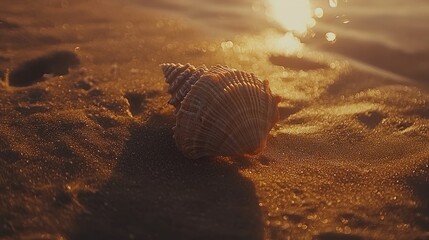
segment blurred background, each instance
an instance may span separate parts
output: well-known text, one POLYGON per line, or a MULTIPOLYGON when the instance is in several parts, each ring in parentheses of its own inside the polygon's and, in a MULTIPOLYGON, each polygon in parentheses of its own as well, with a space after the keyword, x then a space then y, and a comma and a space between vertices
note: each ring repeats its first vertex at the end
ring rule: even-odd
POLYGON ((338 54, 367 66, 378 68, 411 79, 427 84, 429 73, 429 16, 429 1, 421 0, 412 0, 408 1, 394 0, 390 1, 350 0, 237 0, 230 1, 222 0, 182 0, 178 1, 168 0, 157 1, 145 0, 130 0, 144 6, 171 12, 185 18, 189 21, 200 25, 203 31, 227 39, 245 33, 260 33, 272 28, 281 33, 293 33, 294 38, 289 34, 283 43, 286 49, 297 47, 296 41, 304 43, 306 47, 338 54))

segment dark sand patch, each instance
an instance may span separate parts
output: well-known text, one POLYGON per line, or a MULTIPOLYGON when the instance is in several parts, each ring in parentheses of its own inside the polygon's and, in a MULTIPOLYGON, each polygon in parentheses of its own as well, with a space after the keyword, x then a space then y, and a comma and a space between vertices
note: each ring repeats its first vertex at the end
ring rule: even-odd
POLYGON ((321 63, 315 62, 305 58, 301 58, 294 56, 293 56, 292 56, 271 55, 268 60, 273 64, 279 66, 281 66, 287 69, 294 70, 302 70, 304 71, 321 69, 329 67, 326 65, 321 63))
POLYGON ((362 237, 357 235, 340 233, 329 232, 327 233, 322 233, 318 235, 313 238, 315 240, 363 240, 367 238, 362 237))
POLYGON ((0 63, 8 62, 11 60, 7 57, 5 56, 1 56, 0 54, 0 63))
POLYGON ((78 66, 80 62, 78 57, 75 53, 68 51, 56 51, 34 59, 29 60, 25 62, 20 65, 10 73, 9 82, 10 85, 19 87, 28 86, 44 80, 43 79, 44 75, 48 75, 57 76, 64 75, 69 73, 69 68, 78 66))
POLYGON ((280 120, 285 119, 294 114, 295 113, 299 112, 303 107, 298 105, 293 105, 295 106, 279 106, 278 108, 280 120))
POLYGON ((145 106, 147 102, 148 101, 153 98, 161 95, 162 94, 158 91, 150 91, 146 92, 127 92, 124 97, 126 98, 130 106, 130 111, 133 116, 137 115, 143 112, 145 106))
POLYGON ((381 122, 385 117, 386 116, 382 113, 378 111, 369 111, 357 115, 357 118, 361 123, 370 128, 375 128, 378 124, 382 123, 381 122))
POLYGON ((17 24, 4 19, 1 19, 0 17, 0 29, 6 29, 10 30, 13 29, 18 29, 20 26, 17 24))

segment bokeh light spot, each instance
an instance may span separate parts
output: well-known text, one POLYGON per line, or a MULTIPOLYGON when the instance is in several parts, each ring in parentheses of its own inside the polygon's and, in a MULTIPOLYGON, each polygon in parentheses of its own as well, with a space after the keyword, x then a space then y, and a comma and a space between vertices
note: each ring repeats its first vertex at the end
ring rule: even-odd
POLYGON ((335 8, 339 5, 338 4, 337 0, 329 0, 329 3, 330 7, 335 8))
POLYGON ((314 11, 314 15, 318 18, 322 18, 324 14, 324 12, 322 8, 316 8, 314 11))
POLYGON ((327 41, 332 42, 332 43, 336 41, 336 34, 332 32, 329 32, 325 34, 325 37, 327 41))

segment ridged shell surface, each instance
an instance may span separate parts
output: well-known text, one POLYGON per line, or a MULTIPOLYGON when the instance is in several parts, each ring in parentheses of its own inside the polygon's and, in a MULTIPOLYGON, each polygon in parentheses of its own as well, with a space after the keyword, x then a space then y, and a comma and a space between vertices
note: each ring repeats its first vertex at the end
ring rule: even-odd
POLYGON ((189 64, 184 65, 180 64, 166 63, 161 65, 166 81, 169 85, 168 91, 172 96, 169 103, 176 107, 176 125, 174 129, 174 138, 177 145, 186 156, 193 159, 208 156, 233 156, 258 153, 264 149, 269 132, 278 119, 278 112, 277 105, 280 98, 272 95, 268 81, 262 81, 253 74, 219 65, 214 66, 209 69, 203 66, 197 68, 189 64))

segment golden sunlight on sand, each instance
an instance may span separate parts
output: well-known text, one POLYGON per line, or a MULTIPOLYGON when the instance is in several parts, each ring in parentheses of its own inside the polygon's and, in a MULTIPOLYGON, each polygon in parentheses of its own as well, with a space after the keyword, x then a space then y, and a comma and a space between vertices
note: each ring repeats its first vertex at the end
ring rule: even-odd
POLYGON ((390 240, 429 239, 429 44, 429 13, 429 0, 318 0, 108 0, 72 0, 0 1, 0 202, 0 240, 25 239, 137 239, 215 239, 260 240, 298 239, 315 240, 356 240, 373 239, 390 240), (203 68, 184 67, 184 73, 162 67, 188 63, 225 70, 210 74, 203 68), (215 154, 193 154, 187 149, 203 143, 214 149, 215 154), (264 150, 256 156, 243 153, 261 149, 255 145, 261 137, 264 150), (188 159, 217 154, 221 156, 188 159), (282 99, 273 110, 276 99, 282 99))

